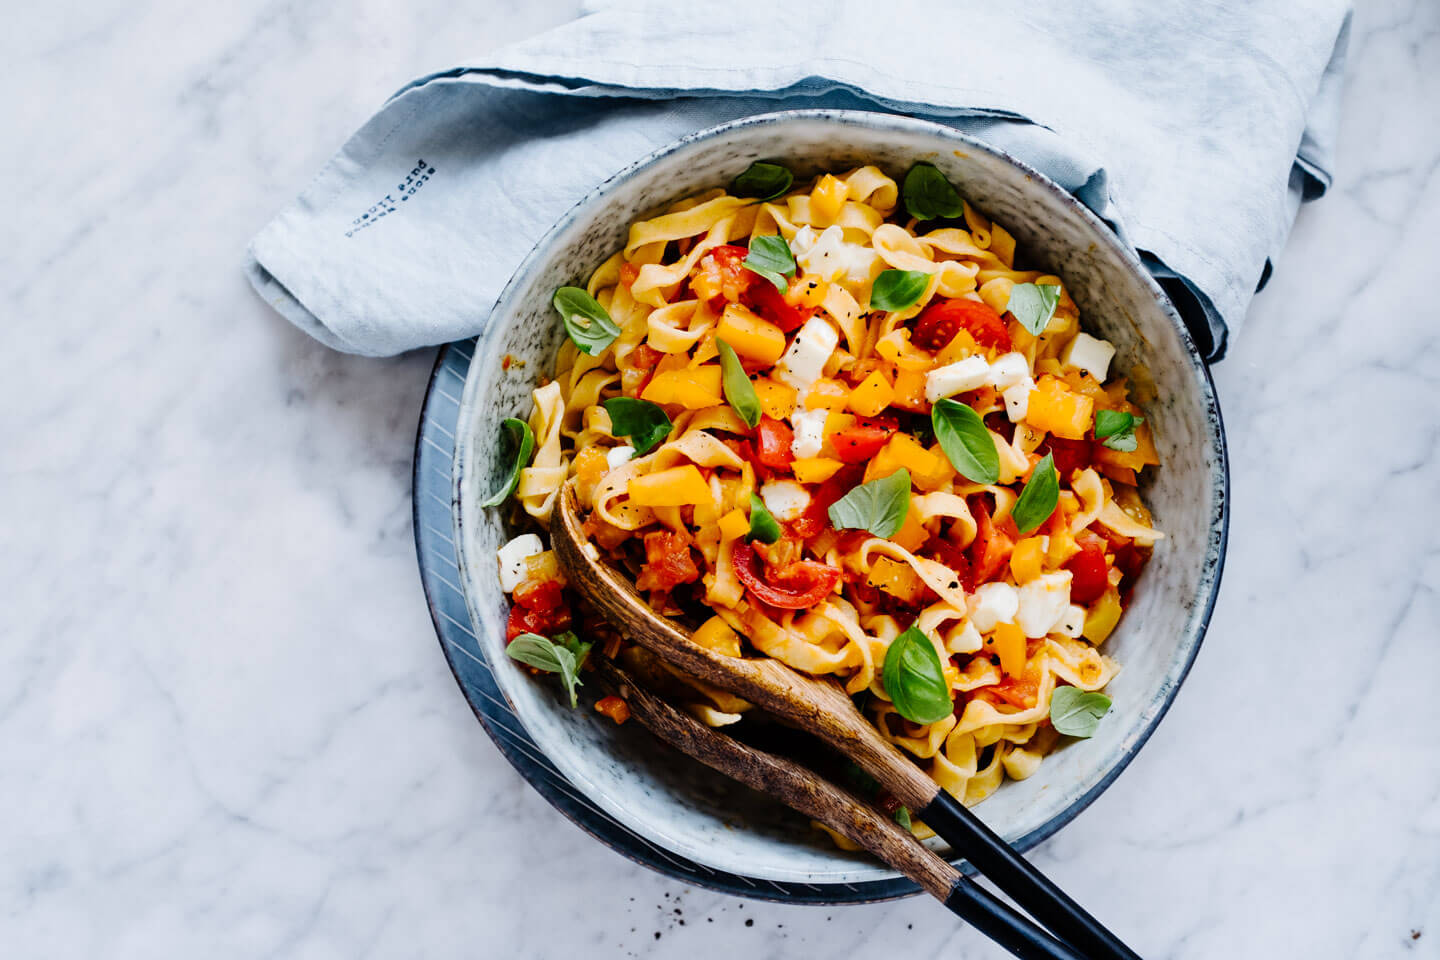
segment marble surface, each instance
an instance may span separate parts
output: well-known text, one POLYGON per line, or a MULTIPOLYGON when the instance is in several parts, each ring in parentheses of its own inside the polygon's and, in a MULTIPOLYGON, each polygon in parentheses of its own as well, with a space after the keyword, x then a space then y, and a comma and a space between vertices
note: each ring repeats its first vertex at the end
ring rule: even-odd
MULTIPOLYGON (((761 905, 682 886, 621 859, 551 811, 509 767, 475 723, 436 647, 416 573, 409 520, 410 446, 432 354, 376 362, 335 354, 299 334, 252 295, 238 269, 245 242, 385 96, 411 77, 574 16, 575 3, 297 5, 61 2, 12 10, 3 42, 11 93, 0 107, 9 213, 4 219, 0 487, 6 501, 0 549, 0 952, 14 957, 754 957, 999 956, 999 952, 925 899, 839 909, 761 905)), ((1207 645, 1171 713, 1128 772, 1091 808, 1035 854, 1040 865, 1151 958, 1440 956, 1440 700, 1429 690, 1440 671, 1440 558, 1432 543, 1440 517, 1440 341, 1431 297, 1440 223, 1440 130, 1427 118, 1440 98, 1440 9, 1425 0, 1375 0, 1358 10, 1335 191, 1307 210, 1242 336, 1215 373, 1232 443, 1234 508, 1227 575, 1207 645)))

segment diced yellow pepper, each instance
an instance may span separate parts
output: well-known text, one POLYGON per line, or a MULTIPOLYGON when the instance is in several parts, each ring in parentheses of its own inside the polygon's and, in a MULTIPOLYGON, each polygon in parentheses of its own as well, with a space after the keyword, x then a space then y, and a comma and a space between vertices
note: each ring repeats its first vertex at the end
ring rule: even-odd
POLYGON ((921 522, 921 516, 912 499, 905 521, 900 530, 889 538, 894 543, 913 553, 921 548, 929 538, 929 533, 921 522))
POLYGON ((1112 633, 1120 617, 1122 610, 1118 591, 1112 586, 1092 605, 1086 616, 1082 632, 1083 636, 1093 644, 1099 645, 1112 633))
POLYGON ((894 396, 894 390, 889 381, 882 372, 877 370, 872 372, 850 393, 849 406, 852 411, 862 416, 869 417, 878 416, 891 402, 894 396))
POLYGON ((1070 531, 1066 523, 1053 524, 1046 558, 1051 569, 1057 569, 1072 557, 1079 552, 1079 546, 1070 531))
POLYGON ((811 211, 818 223, 825 225, 831 224, 839 217, 848 194, 848 183, 830 174, 825 174, 811 191, 811 211))
POLYGON ((633 478, 628 482, 628 493, 632 504, 636 506, 661 507, 674 507, 699 504, 711 500, 710 488, 696 466, 691 463, 658 472, 633 478))
POLYGON ((829 458, 819 457, 812 458, 799 458, 792 461, 791 468, 796 480, 802 483, 819 483, 828 479, 838 471, 843 465, 841 461, 829 458))
POLYGON ((591 445, 579 450, 574 462, 576 481, 576 492, 581 502, 588 505, 592 502, 594 492, 602 478, 609 470, 605 448, 599 446, 591 445))
POLYGON ((824 432, 826 438, 828 439, 837 433, 846 430, 855 423, 855 417, 851 414, 832 410, 826 417, 824 432))
POLYGON ((1041 537, 1033 536, 1022 539, 1014 545, 1010 560, 1011 572, 1017 584, 1024 584, 1039 577, 1042 571, 1043 552, 1041 537))
POLYGON ((913 605, 919 602, 923 596, 926 588, 925 584, 907 563, 897 561, 882 556, 875 559, 867 578, 867 585, 885 592, 907 604, 913 605))
POLYGON ((925 396, 926 373, 900 369, 895 375, 891 405, 901 409, 916 413, 930 413, 931 407, 925 396))
POLYGON ((849 399, 850 391, 844 384, 837 380, 828 378, 823 378, 814 383, 807 394, 805 404, 807 409, 825 409, 835 411, 844 410, 849 399))
POLYGON ((983 352, 971 335, 967 330, 960 330, 940 352, 936 357, 936 363, 942 366, 951 364, 983 352))
POLYGON ((908 469, 914 478, 928 478, 940 471, 939 457, 927 449, 908 434, 896 432, 867 466, 865 482, 892 474, 901 467, 908 469))
POLYGON ((825 280, 818 277, 805 277, 793 281, 785 297, 786 301, 793 306, 804 308, 816 308, 822 306, 829 292, 829 283, 825 280))
POLYGON ((740 637, 722 618, 717 615, 708 619, 693 633, 692 638, 698 645, 732 657, 741 657, 740 637))
POLYGON ((999 656, 1003 673, 1010 677, 1019 678, 1024 672, 1026 661, 1026 637, 1022 628, 1013 623, 999 623, 992 633, 992 645, 995 653, 999 656))
POLYGON ((750 528, 750 523, 744 512, 737 508, 724 515, 718 523, 722 539, 729 540, 736 539, 747 534, 750 528))
POLYGON ((1069 391, 1057 377, 1042 376, 1036 389, 1030 392, 1025 422, 1034 429, 1048 432, 1058 437, 1069 439, 1084 439, 1093 419, 1094 399, 1069 391))
POLYGON ((779 327, 761 318, 741 304, 731 303, 725 307, 717 331, 718 337, 730 345, 738 355, 768 365, 774 364, 784 352, 786 346, 785 335, 779 327))
POLYGON ((701 409, 722 403, 721 384, 721 368, 717 365, 707 365, 702 367, 677 370, 663 370, 657 373, 641 394, 642 399, 661 404, 670 403, 679 405, 689 409, 701 409))
POLYGON ((767 378, 752 381, 763 413, 773 419, 780 420, 789 416, 795 408, 796 392, 792 387, 767 378))

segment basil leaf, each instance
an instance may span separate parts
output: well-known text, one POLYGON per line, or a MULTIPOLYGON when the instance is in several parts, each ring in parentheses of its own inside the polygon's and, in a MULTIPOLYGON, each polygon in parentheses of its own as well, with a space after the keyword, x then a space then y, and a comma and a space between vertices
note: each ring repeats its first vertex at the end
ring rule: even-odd
POLYGON ((921 271, 909 271, 886 269, 880 273, 873 283, 870 300, 870 309, 875 310, 898 311, 910 306, 919 300, 929 285, 931 274, 921 271))
POLYGON ((507 418, 501 422, 502 441, 508 449, 504 456, 507 459, 513 455, 513 463, 509 469, 508 477, 497 492, 481 503, 481 507, 491 507, 499 505, 511 494, 518 484, 521 470, 528 465, 534 446, 534 434, 527 422, 513 418, 507 418))
POLYGON ((647 453, 668 436, 672 428, 672 424, 662 407, 652 402, 636 398, 619 397, 604 401, 602 405, 610 416, 612 435, 629 437, 637 456, 647 453))
POLYGON ((762 414, 758 396, 752 383, 732 347, 721 338, 716 340, 721 362, 724 395, 731 406, 749 428, 755 428, 762 414))
POLYGON ((1112 703, 1111 699, 1103 693, 1082 691, 1074 686, 1057 686, 1053 692, 1050 707, 1050 721, 1058 733, 1087 739, 1094 734, 1101 720, 1109 710, 1112 703))
POLYGON ((794 275, 796 271, 796 264, 792 253, 785 239, 777 235, 754 236, 750 242, 748 255, 743 262, 743 266, 771 282, 781 294, 788 291, 788 284, 785 278, 794 275))
POLYGON ((793 183, 793 175, 789 169, 779 164, 763 161, 755 161, 732 181, 731 189, 736 196, 759 199, 764 202, 780 196, 789 190, 793 183))
POLYGON ((1038 285, 1031 282, 1013 285, 1006 309, 1034 336, 1040 336, 1053 316, 1059 301, 1060 287, 1053 285, 1038 285))
POLYGON ((1020 533, 1027 533, 1039 527, 1055 510, 1058 500, 1058 480, 1052 454, 1047 454, 1033 469, 1031 475, 1010 513, 1020 533))
POLYGON ((857 486, 829 507, 828 515, 835 529, 865 529, 878 537, 889 538, 901 529, 908 514, 911 491, 911 476, 907 468, 901 468, 891 475, 857 486))
POLYGON ((936 722, 953 713, 953 704, 939 656, 930 640, 916 626, 912 626, 891 642, 884 658, 882 682, 897 712, 912 722, 924 724, 936 722))
POLYGON ((912 830, 912 822, 909 810, 906 806, 902 805, 895 811, 894 817, 895 821, 907 831, 912 830))
POLYGON ((946 398, 936 402, 932 409, 932 425, 936 438, 949 461, 961 474, 974 483, 994 484, 999 478, 999 460, 997 448, 981 417, 969 405, 946 398))
POLYGON ((532 633, 522 633, 507 645, 506 652, 510 658, 545 672, 558 673, 568 692, 572 709, 578 704, 576 688, 584 684, 579 677, 579 670, 591 647, 590 643, 582 642, 570 631, 557 636, 554 640, 532 633))
POLYGON ((750 498, 750 523, 749 540, 759 540, 765 543, 775 543, 782 534, 780 526, 758 495, 751 493, 750 498))
POLYGON ((963 215, 963 201, 955 188, 938 168, 927 162, 917 162, 910 170, 903 181, 902 194, 905 207, 912 217, 921 220, 959 217, 963 215))
POLYGON ((1094 421, 1094 432, 1097 439, 1101 439, 1105 447, 1122 452, 1131 452, 1137 448, 1138 442, 1134 432, 1135 427, 1144 422, 1144 418, 1126 412, 1101 409, 1096 411, 1094 421))
POLYGON ((619 336, 620 331, 604 308, 581 287, 561 287, 556 291, 552 303, 562 316, 567 333, 571 339, 582 352, 593 356, 598 355, 619 336))
POLYGON ((879 782, 853 761, 847 761, 842 771, 843 776, 852 789, 868 799, 872 799, 877 796, 881 788, 879 782))

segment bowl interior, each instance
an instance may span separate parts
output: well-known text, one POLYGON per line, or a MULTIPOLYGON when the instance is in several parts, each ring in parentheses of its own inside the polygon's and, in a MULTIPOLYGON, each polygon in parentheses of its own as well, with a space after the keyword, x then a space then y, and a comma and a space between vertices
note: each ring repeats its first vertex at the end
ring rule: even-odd
POLYGON ((495 553, 508 537, 497 510, 480 509, 479 502, 500 483, 499 421, 506 416, 527 417, 536 376, 551 373, 554 353, 564 335, 550 302, 555 287, 582 282, 625 238, 630 223, 686 195, 727 183, 754 159, 780 159, 802 174, 874 163, 898 179, 917 159, 936 163, 970 202, 1014 233, 1022 259, 1061 276, 1081 310, 1083 326, 1118 346, 1114 372, 1140 367, 1159 395, 1145 403, 1162 461, 1141 490, 1166 535, 1135 590, 1133 604, 1104 649, 1124 666, 1108 689, 1115 704, 1095 737, 1060 747, 1027 781, 1008 782, 976 810, 1002 837, 1023 847, 1039 841, 1072 817, 1116 776, 1159 720, 1191 662, 1209 614, 1223 549, 1226 476, 1219 414, 1209 380, 1179 319, 1143 268, 1086 209, 1053 183, 995 150, 936 124, 887 115, 841 111, 806 111, 755 117, 696 134, 618 174, 563 219, 526 260, 500 299, 477 346, 461 402, 456 467, 456 526, 464 589, 474 626, 503 691, 533 739, 571 782, 616 818, 663 848, 716 868, 758 878, 807 883, 846 883, 893 878, 893 870, 837 848, 796 814, 659 744, 635 723, 618 727, 588 709, 569 710, 552 683, 537 683, 503 655, 507 603, 496 576, 495 553), (505 354, 525 363, 501 367, 505 354))

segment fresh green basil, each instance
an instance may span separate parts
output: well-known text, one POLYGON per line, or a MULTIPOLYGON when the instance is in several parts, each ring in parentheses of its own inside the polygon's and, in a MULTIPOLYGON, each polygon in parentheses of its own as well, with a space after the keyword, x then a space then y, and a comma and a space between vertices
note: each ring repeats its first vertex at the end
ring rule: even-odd
POLYGON ((932 642, 914 625, 892 640, 885 655, 882 673, 883 686, 898 713, 912 722, 926 724, 937 722, 953 712, 951 693, 939 656, 932 642))
POLYGON ((1034 336, 1040 336, 1048 325, 1059 302, 1060 288, 1054 285, 1038 285, 1031 282, 1013 285, 1006 309, 1034 336))
POLYGON ((510 658, 545 672, 558 673, 567 690, 572 708, 578 704, 576 688, 584 684, 579 677, 579 671, 591 647, 590 643, 581 641, 569 631, 558 635, 554 640, 532 633, 522 633, 507 645, 506 652, 510 658))
POLYGON ((662 407, 652 402, 636 398, 618 397, 604 401, 603 405, 611 420, 612 435, 628 437, 638 456, 647 453, 666 438, 672 429, 672 424, 662 407))
POLYGON ((758 495, 751 493, 750 498, 750 523, 749 540, 759 540, 765 543, 774 543, 781 537, 782 533, 780 526, 758 495))
POLYGON ((878 537, 889 538, 901 529, 908 514, 911 491, 911 476, 907 468, 901 468, 891 475, 857 486, 829 507, 828 515, 835 529, 864 529, 878 537))
POLYGON ((886 269, 880 273, 873 283, 870 300, 870 310, 899 311, 916 303, 924 293, 930 281, 931 274, 921 271, 913 271, 886 269))
POLYGON ((1082 691, 1075 686, 1057 686, 1052 695, 1050 707, 1050 718, 1052 725, 1058 733, 1087 739, 1094 734, 1101 719, 1106 715, 1112 703, 1111 698, 1102 693, 1082 691))
POLYGON ((879 794, 881 787, 878 781, 852 760, 847 760, 842 770, 842 774, 850 787, 862 796, 868 799, 873 799, 879 794))
POLYGON ((598 355, 619 336, 620 330, 603 307, 581 287, 561 287, 556 291, 552 303, 562 317, 568 335, 580 350, 589 355, 598 355))
POLYGON ((732 347, 721 338, 716 341, 720 357, 724 395, 731 406, 749 428, 753 428, 758 424, 761 414, 761 407, 753 384, 732 347))
POLYGON ((534 446, 534 434, 527 422, 513 418, 506 418, 501 422, 502 444, 505 449, 501 458, 510 464, 508 469, 507 478, 497 492, 481 503, 481 507, 491 507, 499 505, 511 494, 518 484, 521 470, 528 465, 534 446))
POLYGON ((789 289, 786 278, 795 275, 796 265, 792 252, 783 237, 776 235, 753 236, 749 245, 749 252, 743 263, 744 267, 768 280, 783 294, 789 289))
POLYGON ((737 196, 767 201, 780 196, 789 190, 793 183, 793 175, 789 169, 779 164, 763 161, 755 161, 732 181, 731 190, 737 196))
POLYGON ((936 402, 932 409, 932 426, 937 440, 950 462, 961 474, 974 483, 991 484, 997 482, 999 475, 999 456, 995 443, 979 414, 967 404, 946 398, 936 402))
POLYGON ((894 812, 894 819, 901 827, 908 831, 912 829, 912 821, 909 810, 906 806, 902 805, 894 812))
POLYGON ((1134 432, 1136 426, 1144 422, 1144 418, 1127 412, 1101 409, 1096 411, 1094 421, 1094 432, 1097 439, 1101 439, 1105 446, 1116 451, 1131 452, 1137 448, 1138 442, 1134 432))
POLYGON ((904 205, 911 216, 919 220, 959 217, 963 215, 963 202, 958 192, 941 171, 929 162, 917 162, 909 171, 903 181, 902 194, 904 205))
POLYGON ((1052 454, 1046 454, 1033 469, 1030 477, 1012 509, 1012 516, 1020 533, 1027 533, 1035 529, 1051 516, 1057 506, 1059 487, 1052 454))

